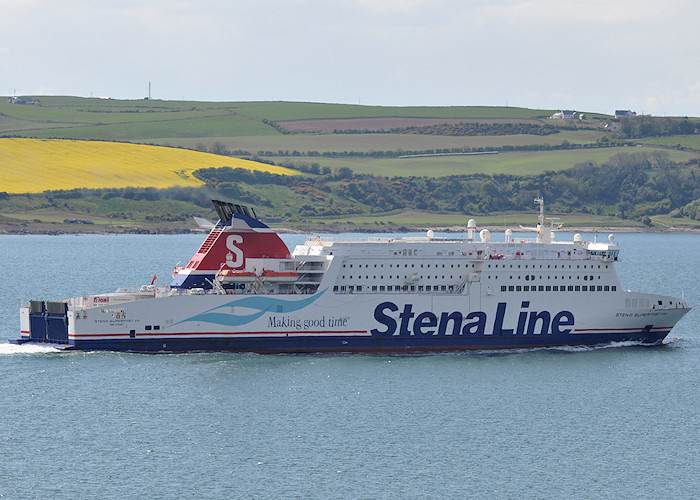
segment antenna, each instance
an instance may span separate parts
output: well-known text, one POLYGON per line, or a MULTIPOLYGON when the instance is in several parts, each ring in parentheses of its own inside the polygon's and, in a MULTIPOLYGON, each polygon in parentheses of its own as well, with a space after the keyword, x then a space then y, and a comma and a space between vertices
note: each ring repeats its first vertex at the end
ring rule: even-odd
POLYGON ((540 206, 540 211, 538 219, 541 226, 544 226, 544 202, 543 198, 540 194, 537 198, 535 198, 534 202, 540 206))
POLYGON ((150 101, 151 97, 151 83, 149 80, 148 87, 148 98, 150 101))

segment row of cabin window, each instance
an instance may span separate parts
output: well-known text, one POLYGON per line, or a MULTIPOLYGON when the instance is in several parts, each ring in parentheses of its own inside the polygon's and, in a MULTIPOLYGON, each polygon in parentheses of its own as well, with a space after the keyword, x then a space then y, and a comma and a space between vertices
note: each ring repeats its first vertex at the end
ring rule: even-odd
MULTIPOLYGON (((444 275, 440 277, 436 275, 431 277, 432 276, 424 276, 420 276, 415 279, 440 279, 444 280, 448 278, 448 277, 444 275)), ((403 276, 399 275, 394 276, 389 274, 387 279, 409 279, 408 274, 403 276)), ((363 279, 361 275, 356 276, 348 276, 347 279, 351 280, 356 279, 363 279)), ((375 275, 371 278, 374 280, 379 279, 383 280, 385 278, 384 275, 377 276, 375 275)), ((460 275, 456 279, 461 280, 466 279, 460 275)), ((370 280, 369 275, 365 275, 364 279, 370 280)), ((449 279, 455 279, 455 276, 450 274, 449 279)), ((346 276, 344 274, 341 279, 345 280, 346 276)))
MULTIPOLYGON (((419 256, 419 249, 404 249, 402 250, 393 250, 392 253, 395 256, 419 256)), ((444 254, 448 256, 454 256, 458 254, 454 251, 449 251, 447 252, 440 251, 436 252, 436 256, 441 256, 444 254)), ((467 252, 463 251, 459 251, 459 255, 466 256, 467 252)), ((472 253, 470 251, 470 256, 472 253)), ((481 251, 478 252, 481 253, 481 251)))
MULTIPOLYGON (((440 264, 435 264, 434 268, 446 268, 446 264, 438 265, 440 264)), ((373 264, 373 268, 378 268, 376 267, 384 268, 384 264, 373 264)), ((474 268, 477 266, 474 264, 465 264, 465 269, 470 267, 474 268)), ((432 264, 420 264, 420 268, 426 267, 430 268, 432 264)), ((350 267, 348 268, 353 268, 353 264, 343 264, 343 268, 350 267)), ((396 264, 395 268, 401 268, 401 264, 396 264)), ((456 264, 456 268, 460 268, 463 266, 460 264, 456 264)), ((370 268, 370 264, 365 264, 364 267, 366 268, 370 268)), ((362 264, 358 264, 357 267, 362 269, 363 265, 362 264)), ((388 267, 393 269, 394 265, 393 264, 389 264, 388 267)), ((455 264, 450 264, 449 267, 454 269, 455 264)), ((403 268, 407 268, 410 266, 404 263, 403 268)), ((415 268, 417 264, 411 264, 410 267, 415 268)))
POLYGON ((562 286, 554 285, 509 285, 507 286, 501 286, 501 292, 514 291, 518 292, 523 291, 562 291, 560 292, 569 291, 588 291, 592 292, 599 291, 616 291, 616 285, 560 285, 562 286))
MULTIPOLYGON (((514 264, 501 264, 501 268, 505 269, 508 268, 513 268, 514 264)), ((530 268, 537 269, 535 268, 543 269, 544 264, 538 264, 540 265, 533 264, 530 268)), ((595 265, 591 264, 591 265, 584 264, 582 269, 588 269, 586 268, 594 269, 595 265)), ((559 267, 562 269, 566 269, 567 265, 563 264, 559 267)), ((580 269, 582 265, 577 264, 575 269, 580 269)), ((555 269, 559 268, 558 264, 554 264, 553 267, 555 269)), ((568 269, 573 269, 572 264, 568 264, 568 269)), ((494 264, 494 268, 499 268, 499 264, 494 264)), ((547 264, 547 269, 552 268, 550 264, 547 264)), ((487 264, 488 268, 492 268, 492 264, 487 264)), ((524 264, 524 268, 528 269, 528 264, 524 264)), ((596 268, 600 269, 602 268, 599 263, 596 268)), ((517 264, 517 268, 521 268, 521 264, 517 264)), ((605 265, 604 268, 608 270, 608 265, 605 265)))
MULTIPOLYGON (((525 281, 535 281, 537 277, 534 275, 525 275, 525 281)), ((591 275, 584 275, 583 278, 586 281, 593 281, 595 276, 591 275)), ((553 279, 558 279, 565 280, 567 276, 560 276, 554 275, 553 279)), ((577 275, 576 278, 577 280, 581 279, 581 275, 577 275)), ((499 279, 499 275, 494 275, 494 279, 499 279)), ((570 274, 567 279, 572 280, 573 278, 570 274)), ((508 279, 513 280, 513 276, 511 274, 508 279)), ((547 280, 552 279, 552 276, 548 275, 547 280)), ((518 280, 522 278, 519 274, 517 277, 518 280)), ((601 279, 600 274, 596 279, 601 279)), ((544 276, 539 276, 540 281, 544 276)), ((491 279, 491 275, 488 275, 488 279, 491 279)))
MULTIPOLYGON (((537 264, 516 264, 518 269, 523 268, 544 269, 544 264, 535 265, 537 264)), ((589 269, 587 268, 593 269, 597 266, 592 264, 589 265, 585 264, 583 265, 577 264, 575 269, 589 269)), ((567 269, 567 265, 547 264, 546 267, 548 269, 555 268, 567 269)), ((501 264, 500 267, 504 269, 509 268, 513 268, 515 264, 501 264)), ((384 264, 373 264, 372 268, 384 268, 384 264)), ((435 264, 434 268, 446 268, 446 264, 435 264)), ((420 264, 420 268, 430 268, 432 264, 420 264)), ((476 264, 465 264, 465 268, 475 268, 476 264)), ((353 268, 353 264, 343 264, 343 268, 353 268)), ((573 264, 568 264, 568 269, 573 269, 573 264)), ((357 264, 357 268, 362 268, 363 264, 357 264)), ((370 264, 365 264, 364 268, 370 268, 370 264)), ((401 268, 401 264, 396 264, 395 268, 401 268)), ((409 264, 404 264, 402 268, 408 268, 409 264)), ((493 268, 499 268, 499 264, 494 264, 493 268)), ((598 263, 597 268, 600 269, 604 268, 598 263)), ((417 264, 411 264, 410 267, 415 268, 417 264)), ((456 264, 457 268, 461 268, 462 264, 456 264)), ((487 264, 487 268, 491 268, 493 264, 487 264)), ((389 264, 388 267, 393 268, 394 264, 389 264)), ((449 267, 454 268, 455 264, 450 264, 449 267)), ((608 264, 603 267, 608 270, 608 264)))
POLYGON ((439 292, 454 293, 455 289, 454 285, 371 285, 373 286, 351 285, 347 286, 343 285, 336 285, 333 289, 334 292, 339 293, 348 293, 368 291, 375 292, 439 292))
MULTIPOLYGON (((417 278, 421 280, 438 279, 444 280, 448 278, 445 275, 441 276, 421 276, 417 278)), ((534 281, 537 277, 534 275, 525 275, 525 281, 534 281)), ((594 281, 594 275, 584 275, 583 278, 586 281, 594 281)), ((350 280, 357 279, 363 279, 361 275, 356 276, 351 275, 346 278, 350 280)), ((464 276, 460 275, 455 279, 461 280, 465 280, 464 276)), ((394 275, 388 275, 388 279, 394 279, 394 275)), ((369 275, 365 275, 364 279, 370 280, 369 275)), ((385 279, 384 275, 380 275, 378 279, 385 279)), ((395 279, 402 279, 400 275, 396 275, 395 279)), ((497 280, 500 277, 496 274, 493 279, 497 280)), ((372 279, 376 280, 378 276, 373 275, 372 279)), ((568 275, 569 280, 573 279, 572 275, 568 275)), ((345 281, 346 277, 344 274, 341 278, 345 281)), ((408 275, 404 275, 403 278, 404 279, 408 279, 408 275)), ((454 279, 454 275, 450 275, 449 279, 454 279)), ((563 280, 567 278, 564 276, 559 276, 563 280)), ((488 274, 488 279, 492 279, 492 276, 488 274)), ((554 280, 558 279, 558 276, 554 275, 554 280)), ((577 280, 581 279, 581 276, 576 276, 577 280)), ((597 280, 601 280, 601 276, 597 276, 597 280)), ((513 280, 512 274, 508 279, 513 280)), ((548 280, 552 278, 551 276, 547 276, 548 280)), ((540 281, 544 276, 539 276, 540 281)), ((517 276, 517 279, 521 279, 521 276, 517 276)))

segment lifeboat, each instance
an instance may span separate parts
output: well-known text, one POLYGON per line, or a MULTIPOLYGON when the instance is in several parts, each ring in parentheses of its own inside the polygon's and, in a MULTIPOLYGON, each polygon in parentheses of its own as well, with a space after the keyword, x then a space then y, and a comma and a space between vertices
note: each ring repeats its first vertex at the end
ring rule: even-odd
POLYGON ((270 282, 295 282, 298 278, 298 272, 279 272, 268 270, 264 270, 260 276, 263 281, 270 282))
POLYGON ((253 272, 247 271, 237 271, 226 269, 220 271, 217 278, 219 282, 229 283, 240 283, 253 282, 257 279, 257 275, 253 272))
POLYGON ((490 259, 503 259, 504 257, 504 255, 502 254, 492 254, 491 256, 490 254, 490 259))

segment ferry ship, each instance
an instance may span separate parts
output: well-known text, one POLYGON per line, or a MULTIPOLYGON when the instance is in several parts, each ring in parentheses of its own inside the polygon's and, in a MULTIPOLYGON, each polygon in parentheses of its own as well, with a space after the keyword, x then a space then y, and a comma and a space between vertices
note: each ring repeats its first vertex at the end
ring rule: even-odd
POLYGON ((425 237, 373 238, 362 241, 344 241, 315 237, 290 251, 281 238, 248 207, 214 200, 219 219, 216 225, 200 218, 197 223, 211 231, 187 265, 176 269, 170 286, 143 285, 139 290, 98 294, 57 301, 34 300, 20 307, 21 336, 14 343, 48 343, 66 349, 154 352, 219 351, 266 353, 370 352, 407 353, 593 345, 615 342, 659 344, 691 307, 684 299, 624 290, 615 268, 621 250, 611 234, 606 242, 587 242, 577 233, 570 242, 555 241, 554 224, 545 224, 543 199, 537 198, 540 209, 537 227, 520 229, 535 232, 534 239, 517 238, 507 229, 503 242, 494 242, 488 229, 478 230, 475 220, 469 219, 465 238, 437 237, 430 230, 425 237))

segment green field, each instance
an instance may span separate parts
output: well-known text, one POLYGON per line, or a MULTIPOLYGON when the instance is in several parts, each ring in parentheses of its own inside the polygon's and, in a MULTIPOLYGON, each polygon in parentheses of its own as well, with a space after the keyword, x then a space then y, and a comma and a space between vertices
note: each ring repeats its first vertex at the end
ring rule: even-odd
POLYGON ((221 137, 226 138, 241 135, 273 136, 280 134, 274 128, 248 118, 234 115, 226 116, 216 114, 211 116, 196 116, 189 118, 180 117, 170 120, 159 121, 155 120, 136 120, 132 122, 121 122, 106 124, 80 125, 69 125, 62 124, 56 127, 50 127, 46 126, 40 129, 25 129, 11 134, 20 137, 119 141, 141 143, 155 143, 154 139, 165 135, 175 139, 161 142, 165 144, 178 145, 179 138, 221 137))
MULTIPOLYGON (((176 101, 91 99, 70 97, 37 97, 42 105, 27 105, 9 104, 6 98, 1 98, 0 113, 5 117, 25 121, 28 126, 32 123, 36 129, 68 124, 81 125, 105 125, 123 123, 163 123, 219 116, 246 118, 253 122, 314 119, 387 117, 472 118, 499 118, 522 119, 550 116, 552 111, 516 108, 460 107, 389 107, 331 104, 277 102, 223 103, 176 101)), ((161 137, 170 136, 165 132, 161 137)))
POLYGON ((654 145, 659 145, 669 147, 678 147, 690 149, 700 152, 700 135, 689 135, 684 136, 676 136, 658 137, 643 139, 635 141, 641 144, 654 145))
MULTIPOLYGON (((331 168, 348 167, 358 174, 369 174, 383 176, 422 176, 439 177, 453 175, 486 174, 535 175, 550 171, 558 171, 571 168, 579 163, 591 162, 604 163, 612 157, 621 153, 658 151, 658 148, 640 146, 632 148, 625 147, 569 150, 507 152, 494 154, 420 157, 416 158, 377 159, 367 158, 329 158, 321 157, 294 159, 283 157, 275 157, 267 158, 277 162, 302 163, 315 162, 331 168)), ((698 157, 697 153, 664 149, 672 161, 682 161, 698 157)))
POLYGON ((354 118, 387 117, 474 118, 502 118, 525 119, 551 116, 554 111, 509 107, 467 107, 463 106, 445 107, 394 107, 312 103, 269 102, 265 103, 238 103, 238 109, 241 114, 261 120, 287 121, 309 119, 354 118))
POLYGON ((299 134, 254 136, 186 138, 180 137, 168 137, 149 139, 150 143, 194 148, 199 142, 210 148, 214 142, 221 142, 230 150, 243 150, 255 154, 262 151, 296 151, 305 154, 311 151, 326 152, 415 151, 461 148, 490 148, 506 146, 559 145, 566 141, 572 144, 582 144, 593 143, 603 136, 603 132, 590 130, 564 131, 560 133, 543 136, 520 134, 496 136, 475 136, 461 137, 430 135, 374 133, 366 134, 299 134))

